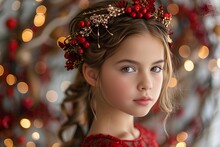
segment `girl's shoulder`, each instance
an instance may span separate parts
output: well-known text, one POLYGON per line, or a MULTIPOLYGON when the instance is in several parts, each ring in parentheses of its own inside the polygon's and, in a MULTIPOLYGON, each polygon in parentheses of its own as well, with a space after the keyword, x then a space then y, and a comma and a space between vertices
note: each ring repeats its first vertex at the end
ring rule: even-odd
POLYGON ((137 139, 131 140, 122 140, 116 137, 110 135, 100 134, 91 135, 85 138, 84 139, 83 144, 82 142, 82 147, 158 147, 158 145, 156 142, 154 133, 151 131, 138 124, 136 124, 135 127, 140 130, 140 135, 137 139))

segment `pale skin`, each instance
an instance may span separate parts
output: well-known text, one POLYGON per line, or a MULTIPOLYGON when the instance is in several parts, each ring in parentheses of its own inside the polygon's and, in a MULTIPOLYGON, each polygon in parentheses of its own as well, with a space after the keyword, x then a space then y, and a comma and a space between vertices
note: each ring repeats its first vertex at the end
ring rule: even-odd
POLYGON ((164 52, 164 47, 161 41, 157 38, 148 33, 145 33, 134 35, 125 39, 118 48, 116 53, 105 61, 102 66, 99 81, 97 77, 98 73, 95 69, 91 68, 86 64, 83 65, 83 73, 86 80, 89 84, 95 87, 97 86, 97 82, 101 82, 102 96, 96 96, 94 99, 94 107, 96 114, 96 118, 93 122, 88 135, 95 134, 107 134, 125 140, 132 140, 139 137, 140 133, 139 130, 134 127, 134 117, 141 117, 147 115, 150 110, 159 98, 162 86, 163 80, 164 52), (143 97, 151 100, 145 104, 141 104, 136 101, 143 97))

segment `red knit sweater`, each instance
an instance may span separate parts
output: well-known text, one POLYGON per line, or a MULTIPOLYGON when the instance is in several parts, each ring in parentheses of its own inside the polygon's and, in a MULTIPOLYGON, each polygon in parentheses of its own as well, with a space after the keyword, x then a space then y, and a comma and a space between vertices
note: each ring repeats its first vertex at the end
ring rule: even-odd
POLYGON ((158 143, 157 145, 154 135, 155 136, 152 132, 146 129, 139 125, 136 125, 136 128, 139 129, 140 133, 140 135, 137 139, 131 140, 122 140, 113 136, 109 135, 99 134, 95 135, 91 135, 85 138, 82 144, 82 147, 158 147, 158 143))

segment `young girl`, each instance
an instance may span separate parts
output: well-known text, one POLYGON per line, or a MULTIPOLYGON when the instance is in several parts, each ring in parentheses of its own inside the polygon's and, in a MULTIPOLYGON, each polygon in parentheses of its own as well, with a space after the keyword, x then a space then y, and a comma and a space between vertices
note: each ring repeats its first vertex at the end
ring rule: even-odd
POLYGON ((62 108, 66 114, 68 119, 61 127, 60 136, 65 146, 102 147, 126 147, 130 146, 135 147, 154 147, 158 146, 153 136, 149 131, 138 124, 134 123, 134 117, 142 117, 148 114, 153 105, 159 100, 162 110, 168 114, 172 111, 172 107, 171 99, 167 97, 168 83, 172 73, 172 66, 169 47, 170 40, 169 36, 168 27, 171 19, 171 15, 163 10, 162 6, 156 9, 154 4, 154 0, 133 0, 132 2, 123 0, 117 1, 109 1, 100 2, 85 10, 77 15, 70 24, 70 34, 63 43, 59 41, 59 46, 65 51, 66 65, 67 71, 78 67, 78 73, 74 82, 66 91, 66 97, 62 104, 62 108), (65 142, 62 136, 63 132, 72 126, 76 127, 71 141, 65 142), (71 113, 66 105, 66 103, 71 103, 72 106, 71 113))

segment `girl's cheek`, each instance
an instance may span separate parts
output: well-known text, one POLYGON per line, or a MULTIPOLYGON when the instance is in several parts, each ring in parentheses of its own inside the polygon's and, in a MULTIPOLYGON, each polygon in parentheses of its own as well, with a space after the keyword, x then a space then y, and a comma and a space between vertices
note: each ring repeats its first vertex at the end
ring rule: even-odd
POLYGON ((125 95, 127 92, 128 94, 130 90, 131 92, 131 86, 132 88, 130 81, 127 79, 126 79, 120 78, 122 79, 117 79, 113 80, 114 82, 114 84, 112 84, 112 92, 111 90, 112 94, 116 94, 118 95, 120 94, 125 95))

